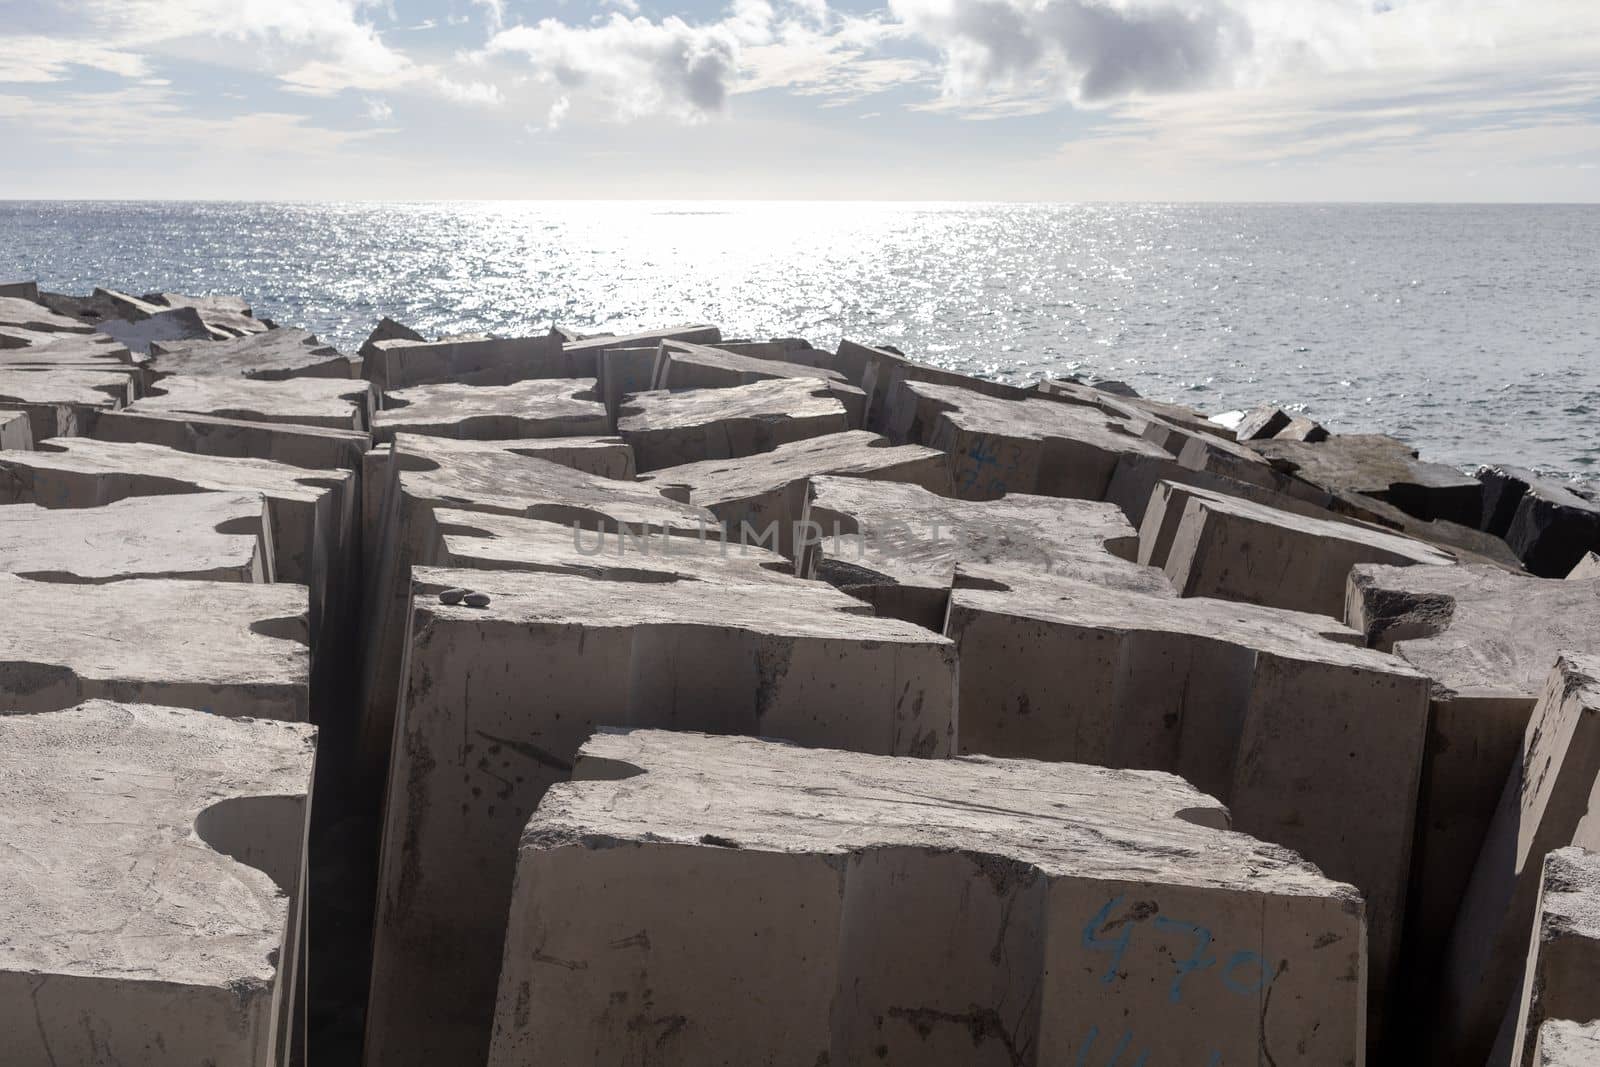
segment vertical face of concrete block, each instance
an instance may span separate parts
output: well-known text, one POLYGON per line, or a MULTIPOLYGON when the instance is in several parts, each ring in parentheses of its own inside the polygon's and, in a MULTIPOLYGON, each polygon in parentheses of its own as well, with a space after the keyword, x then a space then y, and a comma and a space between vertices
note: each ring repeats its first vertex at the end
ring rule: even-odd
POLYGON ((242 584, 206 581, 130 580, 88 586, 35 581, 0 573, 0 600, 8 607, 0 623, 0 714, 54 710, 92 699, 126 700, 198 709, 222 716, 304 721, 308 718, 307 596, 297 586, 242 584))
POLYGON ((1010 1067, 1083 1062, 1252 1062, 1264 1046, 1278 1063, 1361 1063, 1365 956, 1360 899, 1287 853, 1220 828, 1227 817, 1215 803, 1169 775, 971 758, 929 763, 789 747, 745 739, 636 730, 598 735, 584 747, 571 784, 553 788, 524 833, 502 969, 490 1064, 506 1067, 543 1061, 697 1063, 900 1063, 1010 1067))
POLYGON ((6 1036, 5 1062, 21 1065, 113 1063, 154 1067, 182 1063, 276 1067, 279 1034, 287 1030, 295 955, 295 915, 302 905, 314 734, 308 725, 234 720, 171 708, 95 701, 45 714, 0 715, 0 834, 12 859, 0 865, 0 1029, 6 1036))
POLYGON ((429 342, 398 338, 377 341, 363 348, 363 374, 379 391, 386 392, 422 385, 456 382, 490 385, 503 385, 534 378, 594 377, 593 359, 575 359, 564 354, 562 339, 557 333, 531 337, 500 339, 490 338, 429 342))
POLYGON ((788 363, 769 358, 764 359, 733 352, 723 348, 666 339, 659 345, 649 388, 653 390, 722 389, 748 385, 760 380, 790 378, 841 382, 844 378, 838 372, 798 363, 788 363))
POLYGON ((30 450, 33 445, 31 424, 28 416, 25 412, 0 410, 0 450, 30 450))
POLYGON ((1476 1059, 1488 1054, 1500 1024, 1521 985, 1521 971, 1545 858, 1553 850, 1572 845, 1600 847, 1600 834, 1593 821, 1600 764, 1600 657, 1564 653, 1557 659, 1529 723, 1520 754, 1505 785, 1462 902, 1445 959, 1440 1014, 1442 1047, 1451 1055, 1476 1059))
POLYGON ((303 468, 324 470, 359 469, 362 456, 372 442, 365 432, 276 423, 266 423, 199 415, 120 411, 107 413, 96 420, 92 436, 101 441, 155 445, 186 453, 226 458, 259 459, 303 468))
POLYGON ((595 390, 595 379, 532 379, 503 386, 476 386, 442 383, 385 392, 382 410, 375 415, 373 425, 376 441, 387 444, 399 432, 463 439, 499 440, 520 438, 604 435, 610 430, 607 413, 595 390))
POLYGON ((642 472, 701 461, 737 458, 771 451, 782 444, 849 430, 849 422, 844 405, 817 378, 773 378, 727 388, 678 391, 658 390, 630 395, 619 408, 618 434, 631 445, 642 472))
POLYGON ((16 369, 0 366, 0 405, 9 410, 20 410, 29 417, 31 438, 35 444, 51 438, 74 436, 88 432, 97 414, 122 407, 134 398, 134 379, 124 372, 75 367, 45 367, 16 369))
POLYGON ((1600 854, 1583 848, 1572 847, 1553 850, 1545 859, 1520 999, 1506 1017, 1512 1025, 1502 1028, 1496 1060, 1520 1067, 1532 1063, 1540 1029, 1547 1019, 1600 1019, 1600 854), (1499 1055, 1505 1046, 1510 1046, 1510 1056, 1499 1055))
POLYGON ((762 735, 888 754, 941 757, 950 753, 955 723, 955 662, 948 641, 908 624, 853 614, 854 600, 831 589, 797 581, 779 598, 771 585, 598 581, 555 575, 421 569, 390 780, 368 1037, 373 1062, 468 1062, 485 1049, 516 836, 547 787, 566 778, 580 746, 598 724, 629 723, 762 735), (432 593, 447 587, 471 587, 492 597, 485 609, 443 606, 432 593))

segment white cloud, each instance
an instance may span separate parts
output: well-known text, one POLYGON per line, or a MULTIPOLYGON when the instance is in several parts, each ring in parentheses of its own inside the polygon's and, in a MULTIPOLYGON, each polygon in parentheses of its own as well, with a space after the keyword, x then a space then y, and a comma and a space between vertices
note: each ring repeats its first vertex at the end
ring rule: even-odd
POLYGON ((64 79, 72 66, 95 69, 131 78, 139 78, 147 73, 148 67, 143 57, 135 53, 95 43, 33 35, 23 36, 0 36, 0 83, 46 83, 64 79))
POLYGON ((388 122, 393 116, 393 108, 382 99, 374 98, 368 98, 365 102, 367 115, 373 122, 388 122))

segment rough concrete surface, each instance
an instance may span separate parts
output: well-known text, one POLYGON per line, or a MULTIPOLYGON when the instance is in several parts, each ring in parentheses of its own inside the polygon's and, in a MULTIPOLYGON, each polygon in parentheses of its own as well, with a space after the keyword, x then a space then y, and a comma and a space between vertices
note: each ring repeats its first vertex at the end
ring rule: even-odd
POLYGON ((391 1065, 481 1062, 487 1050, 518 835, 547 787, 566 778, 579 748, 598 724, 645 725, 777 736, 803 743, 897 755, 946 756, 954 743, 956 666, 950 642, 915 626, 840 610, 849 597, 798 582, 780 598, 766 585, 720 585, 704 582, 626 583, 544 573, 505 573, 419 568, 390 778, 366 1050, 368 1063, 391 1065), (486 608, 443 605, 434 594, 445 588, 470 588, 490 595, 486 608))
POLYGON ((135 1067, 212 1064, 276 1067, 289 1031, 305 888, 304 866, 314 745, 310 726, 223 718, 173 708, 93 701, 43 714, 0 715, 0 835, 9 857, 0 868, 0 1024, 8 1067, 120 1064, 135 1067))
POLYGON ((31 300, 10 296, 0 296, 0 325, 40 332, 94 333, 94 327, 74 318, 54 313, 48 308, 31 300))
POLYGON ((59 368, 10 369, 0 366, 0 404, 11 410, 19 410, 28 414, 34 443, 55 437, 76 436, 90 431, 96 414, 122 407, 134 398, 134 378, 124 372, 73 367, 59 368))
POLYGON ((585 744, 572 781, 549 792, 522 836, 490 1063, 496 1067, 545 1063, 907 1063, 969 1067, 1125 1062, 1357 1064, 1362 1057, 1363 927, 1359 898, 1290 853, 1226 830, 1226 812, 1171 775, 981 758, 928 762, 797 748, 768 741, 638 729, 600 733, 585 744))
POLYGON ((1278 466, 1326 489, 1364 494, 1390 503, 1422 520, 1444 520, 1472 527, 1477 526, 1482 504, 1482 486, 1476 479, 1449 466, 1420 460, 1416 450, 1398 439, 1380 434, 1336 434, 1316 444, 1289 440, 1255 441, 1251 446, 1278 466))
POLYGON ((771 451, 782 444, 849 430, 849 419, 844 406, 815 378, 774 377, 724 388, 671 391, 661 389, 628 395, 620 406, 617 432, 632 448, 640 472, 704 461, 738 458, 771 451))
POLYGON ((374 437, 379 443, 391 441, 398 432, 466 439, 500 439, 605 435, 610 427, 605 405, 597 399, 594 379, 545 378, 522 381, 503 386, 465 386, 447 383, 426 385, 387 392, 373 423, 374 437))
POLYGON ((1600 579, 1600 553, 1590 552, 1572 568, 1567 576, 1569 580, 1582 581, 1600 579))
POLYGON ((659 344, 651 378, 650 390, 674 390, 736 387, 767 379, 792 378, 842 381, 844 376, 835 371, 799 363, 790 363, 775 359, 764 359, 737 353, 722 347, 665 339, 659 344))
POLYGON ((272 582, 274 575, 270 541, 269 501, 258 493, 195 493, 169 498, 139 497, 89 509, 46 509, 33 504, 0 505, 0 572, 43 581, 94 583, 140 578, 171 578, 243 582, 272 582))
POLYGON ((20 411, 0 410, 0 450, 31 450, 33 445, 31 422, 27 413, 20 411))
POLYGON ((1600 1020, 1600 854, 1583 848, 1569 847, 1552 850, 1545 858, 1521 996, 1509 1015, 1492 1063, 1526 1067, 1533 1062, 1533 1050, 1540 1028, 1547 1019, 1600 1020))
POLYGON ((1539 1067, 1589 1067, 1600 1062, 1600 1020, 1581 1023, 1567 1020, 1549 1020, 1539 1029, 1539 1041, 1534 1052, 1533 1062, 1539 1067))
POLYGON ((313 333, 300 329, 282 328, 256 333, 233 340, 184 343, 158 343, 152 346, 152 365, 157 376, 220 376, 267 380, 281 380, 304 377, 350 379, 354 376, 352 362, 331 345, 321 343, 313 333))
POLYGON ((564 354, 561 336, 553 333, 521 338, 485 338, 468 340, 427 342, 400 338, 377 341, 363 347, 363 375, 382 393, 418 386, 451 382, 490 385, 501 385, 532 378, 594 377, 594 367, 564 354))
POLYGON ((0 624, 0 715, 54 710, 91 699, 125 700, 199 709, 230 718, 249 717, 295 721, 308 720, 308 631, 306 590, 292 585, 162 580, 132 580, 93 585, 68 585, 0 574, 0 602, 8 608, 0 624))
POLYGON ((125 410, 106 413, 97 418, 91 436, 102 441, 149 444, 198 455, 243 459, 258 459, 310 469, 360 469, 362 457, 372 442, 369 434, 358 431, 234 419, 183 413, 134 412, 125 410))
POLYGON ((360 381, 301 378, 273 381, 223 377, 173 376, 159 379, 148 395, 129 406, 135 412, 186 413, 271 423, 286 423, 355 431, 366 430, 373 405, 368 384, 360 381))

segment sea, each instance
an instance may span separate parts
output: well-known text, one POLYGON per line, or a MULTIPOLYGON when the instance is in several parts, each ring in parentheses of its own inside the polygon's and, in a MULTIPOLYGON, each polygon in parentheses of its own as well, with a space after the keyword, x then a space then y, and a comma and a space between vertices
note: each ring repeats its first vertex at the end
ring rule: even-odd
POLYGON ((1431 458, 1464 468, 1505 461, 1600 487, 1600 206, 738 202, 170 202, 0 201, 0 280, 35 278, 47 289, 241 293, 261 315, 353 350, 385 314, 432 335, 465 332, 517 335, 559 324, 582 331, 624 331, 669 323, 716 322, 728 337, 800 336, 829 348, 841 338, 892 345, 918 360, 1019 384, 1064 375, 1118 379, 1149 396, 1219 413, 1271 402, 1314 417, 1336 432, 1392 432, 1431 458))

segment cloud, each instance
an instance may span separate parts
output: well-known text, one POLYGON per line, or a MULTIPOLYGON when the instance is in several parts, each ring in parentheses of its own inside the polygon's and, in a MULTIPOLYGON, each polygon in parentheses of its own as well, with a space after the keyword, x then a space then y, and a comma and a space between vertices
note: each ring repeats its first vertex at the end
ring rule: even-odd
POLYGON ((0 37, 0 82, 15 83, 44 83, 62 80, 74 66, 99 70, 130 78, 140 78, 149 72, 143 57, 135 53, 99 44, 36 35, 0 37))

